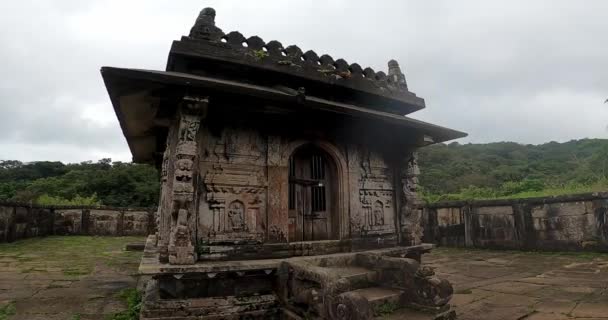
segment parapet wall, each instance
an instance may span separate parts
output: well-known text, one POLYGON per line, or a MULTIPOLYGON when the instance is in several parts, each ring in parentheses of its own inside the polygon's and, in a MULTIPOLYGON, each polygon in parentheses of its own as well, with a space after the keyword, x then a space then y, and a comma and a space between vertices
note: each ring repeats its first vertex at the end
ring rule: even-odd
POLYGON ((0 242, 10 242, 21 239, 40 236, 55 235, 93 235, 116 236, 147 235, 154 232, 155 228, 154 208, 126 208, 104 207, 75 207, 39 206, 15 203, 0 203, 0 242))
POLYGON ((557 251, 599 251, 608 252, 608 193, 591 193, 552 197, 505 200, 465 201, 445 202, 427 205, 423 212, 424 241, 446 246, 557 251))
MULTIPOLYGON (((463 201, 445 202, 427 205, 423 212, 424 242, 447 246, 458 247, 562 251, 567 250, 608 252, 608 192, 551 197, 507 200, 463 201)), ((37 206, 15 203, 0 203, 0 242, 8 242, 31 237, 53 235, 101 235, 110 236, 145 235, 155 232, 155 208, 76 207, 37 206)))

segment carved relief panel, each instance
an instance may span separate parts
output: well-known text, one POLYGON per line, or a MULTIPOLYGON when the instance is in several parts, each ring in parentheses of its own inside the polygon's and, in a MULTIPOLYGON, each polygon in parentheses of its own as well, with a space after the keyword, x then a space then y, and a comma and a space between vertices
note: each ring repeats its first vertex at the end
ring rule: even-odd
POLYGON ((395 232, 395 210, 393 204, 394 191, 392 179, 393 172, 380 152, 371 149, 367 147, 360 146, 351 150, 357 153, 350 158, 358 159, 359 165, 358 169, 359 175, 358 183, 359 191, 359 208, 351 217, 351 233, 363 235, 393 233, 395 232))
POLYGON ((204 186, 200 199, 199 236, 204 241, 261 241, 264 237, 266 230, 266 196, 267 190, 265 160, 266 162, 266 144, 258 133, 247 129, 235 128, 225 128, 219 136, 211 137, 203 147, 203 157, 201 163, 201 177, 204 186))
POLYGON ((218 136, 211 135, 210 139, 203 145, 204 150, 203 154, 205 155, 202 160, 214 163, 228 163, 239 164, 260 165, 262 166, 266 164, 266 143, 262 136, 255 130, 243 127, 225 127, 218 136))
POLYGON ((200 225, 203 238, 210 240, 243 240, 247 239, 258 240, 263 238, 266 224, 265 210, 266 196, 266 186, 263 176, 263 168, 245 165, 213 164, 202 179, 205 186, 205 196, 201 202, 201 218, 200 225))

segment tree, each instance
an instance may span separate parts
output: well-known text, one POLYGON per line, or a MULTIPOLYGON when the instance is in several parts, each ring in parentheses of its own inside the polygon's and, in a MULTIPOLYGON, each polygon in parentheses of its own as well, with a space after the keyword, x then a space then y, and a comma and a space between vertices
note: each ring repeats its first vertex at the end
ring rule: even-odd
POLYGON ((130 163, 114 162, 107 158, 95 162, 87 161, 76 164, 63 164, 59 162, 42 162, 23 163, 12 160, 0 161, 0 199, 24 202, 34 202, 48 204, 83 203, 91 203, 115 206, 152 206, 156 205, 159 187, 157 170, 151 166, 130 163))

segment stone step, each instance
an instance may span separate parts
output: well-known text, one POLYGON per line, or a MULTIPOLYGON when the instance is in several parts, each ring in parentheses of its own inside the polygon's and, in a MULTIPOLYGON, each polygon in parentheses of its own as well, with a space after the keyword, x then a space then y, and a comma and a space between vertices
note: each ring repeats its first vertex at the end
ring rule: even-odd
POLYGON ((128 251, 144 251, 146 244, 142 242, 139 242, 135 243, 127 243, 125 247, 125 250, 128 251))
POLYGON ((402 294, 401 290, 389 288, 379 287, 371 287, 367 288, 359 289, 351 291, 357 293, 363 297, 369 302, 372 309, 374 310, 384 304, 388 303, 393 304, 396 306, 399 304, 400 298, 402 294))
POLYGON ((379 274, 375 271, 364 268, 358 267, 342 267, 335 270, 340 276, 340 277, 348 279, 352 289, 361 289, 366 288, 371 286, 375 286, 374 284, 377 280, 379 274))

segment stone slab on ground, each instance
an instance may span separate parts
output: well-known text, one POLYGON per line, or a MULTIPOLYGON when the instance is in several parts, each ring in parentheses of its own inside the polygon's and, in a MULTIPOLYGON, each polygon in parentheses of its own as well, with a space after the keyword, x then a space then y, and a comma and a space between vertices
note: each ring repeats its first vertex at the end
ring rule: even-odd
POLYGON ((0 319, 17 320, 69 320, 76 319, 105 320, 111 315, 124 309, 126 305, 119 295, 122 290, 135 287, 137 283, 137 270, 142 253, 124 251, 125 244, 143 240, 143 237, 105 237, 69 236, 63 237, 34 238, 7 244, 0 244, 0 260, 2 264, 0 275, 0 310, 8 304, 13 311, 5 315, 0 314, 0 319))
MULTIPOLYGON (((426 264, 435 267, 437 272, 453 283, 455 291, 452 303, 458 314, 458 320, 566 320, 579 319, 591 320, 608 319, 608 255, 596 254, 556 254, 438 248, 423 258, 426 264)), ((142 238, 62 237, 49 237, 25 240, 10 244, 0 244, 0 307, 10 302, 15 308, 16 314, 9 316, 7 320, 67 319, 100 320, 126 307, 118 295, 124 288, 134 288, 141 252, 124 251, 125 244, 143 240, 142 238)), ((395 319, 426 320, 428 316, 409 310, 398 310, 388 315, 383 315, 380 319, 395 319)))
POLYGON ((608 319, 608 254, 572 253, 540 253, 507 251, 473 250, 449 248, 438 248, 424 258, 425 263, 436 268, 437 272, 454 284, 455 294, 451 302, 457 312, 459 320, 517 320, 608 319))

